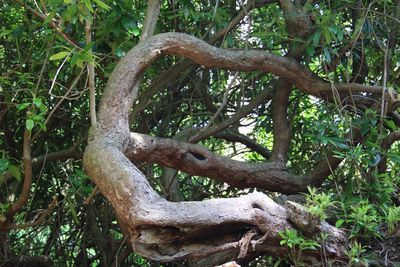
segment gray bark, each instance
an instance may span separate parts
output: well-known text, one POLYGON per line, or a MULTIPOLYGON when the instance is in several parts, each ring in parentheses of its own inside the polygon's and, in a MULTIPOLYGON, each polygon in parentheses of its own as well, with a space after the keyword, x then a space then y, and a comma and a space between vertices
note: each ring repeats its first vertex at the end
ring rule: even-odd
MULTIPOLYGON (((279 232, 285 229, 297 229, 301 231, 305 218, 292 215, 299 213, 288 206, 281 206, 272 201, 266 194, 254 193, 237 198, 227 199, 215 199, 198 202, 169 202, 159 196, 151 187, 146 178, 127 157, 136 154, 129 149, 141 149, 139 155, 146 152, 144 148, 153 142, 145 136, 130 133, 128 114, 132 104, 136 101, 137 90, 144 70, 158 57, 164 54, 173 54, 187 57, 204 66, 243 71, 257 70, 274 74, 285 78, 299 89, 312 95, 331 94, 331 84, 320 79, 306 68, 293 60, 261 51, 233 51, 216 48, 188 35, 177 33, 167 33, 148 38, 131 50, 120 62, 111 75, 99 107, 98 126, 91 132, 84 156, 84 168, 115 208, 117 215, 128 231, 133 250, 144 256, 157 261, 173 261, 183 259, 194 260, 205 266, 226 262, 235 258, 250 259, 258 255, 267 253, 278 256, 286 255, 287 248, 279 245, 279 232)), ((327 258, 343 259, 347 238, 337 229, 322 222, 313 226, 315 230, 325 233, 328 237, 325 248, 327 258)), ((381 92, 382 88, 357 84, 336 84, 336 90, 357 91, 381 92)), ((181 159, 186 157, 200 164, 204 150, 181 154, 181 159)), ((320 258, 320 251, 304 251, 305 257, 320 258)), ((275 170, 273 162, 266 165, 265 173, 273 174, 275 170)), ((177 169, 186 167, 178 164, 179 160, 171 164, 177 169)), ((233 169, 234 165, 225 159, 219 159, 227 164, 233 169)), ((249 171, 247 180, 255 178, 249 171)), ((172 143, 178 153, 181 148, 172 143)), ((165 161, 161 152, 157 157, 165 161)), ((210 167, 216 162, 210 162, 210 167)))

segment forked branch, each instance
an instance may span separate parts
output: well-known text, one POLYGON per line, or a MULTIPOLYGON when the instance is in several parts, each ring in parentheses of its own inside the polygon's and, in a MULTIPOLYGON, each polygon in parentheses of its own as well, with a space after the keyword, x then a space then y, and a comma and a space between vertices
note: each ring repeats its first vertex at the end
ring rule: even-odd
MULTIPOLYGON (((156 139, 134 133, 130 135, 128 114, 132 105, 136 100, 137 90, 144 71, 155 59, 164 54, 172 54, 187 57, 199 64, 209 67, 228 69, 236 71, 251 71, 256 70, 273 74, 285 78, 296 87, 305 92, 317 95, 331 94, 332 85, 322 80, 305 67, 290 59, 265 52, 252 50, 238 51, 219 49, 188 35, 179 33, 167 33, 150 37, 139 44, 126 55, 117 66, 110 77, 99 108, 98 125, 92 131, 84 156, 84 166, 105 196, 111 201, 122 224, 128 229, 130 241, 134 250, 142 255, 158 261, 173 261, 182 259, 205 260, 200 264, 208 266, 226 262, 235 258, 250 259, 258 255, 268 253, 279 256, 287 253, 287 249, 279 245, 279 232, 288 229, 302 230, 289 207, 282 207, 262 193, 255 193, 232 199, 215 199, 199 202, 187 202, 171 203, 160 197, 151 187, 146 178, 132 163, 128 157, 147 157, 146 160, 157 160, 169 166, 184 168, 201 167, 204 175, 212 176, 211 172, 225 164, 225 172, 236 163, 216 156, 204 149, 164 139, 161 143, 156 139), (154 155, 145 155, 151 151, 154 155)), ((321 223, 313 228, 327 235, 329 247, 324 248, 330 258, 343 259, 346 240, 343 234, 336 228, 321 223)), ((337 91, 370 92, 382 92, 382 87, 347 84, 335 84, 337 91)), ((276 183, 286 183, 279 177, 283 171, 270 162, 264 171, 270 174, 276 171, 276 183)), ((306 257, 320 257, 320 251, 304 251, 306 257)), ((254 169, 245 174, 248 181, 255 179, 254 169)), ((303 183, 293 176, 292 184, 303 183)))

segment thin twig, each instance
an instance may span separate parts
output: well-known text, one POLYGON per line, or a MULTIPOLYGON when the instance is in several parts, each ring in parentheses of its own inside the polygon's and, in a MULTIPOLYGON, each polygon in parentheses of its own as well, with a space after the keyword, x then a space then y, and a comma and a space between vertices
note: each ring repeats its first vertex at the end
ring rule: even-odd
MULTIPOLYGON (((75 48, 79 50, 83 50, 82 48, 78 46, 76 41, 73 40, 70 36, 65 33, 57 26, 55 22, 51 20, 49 23, 50 27, 56 30, 59 35, 61 36, 69 43, 75 48)), ((39 12, 28 6, 27 6, 25 2, 20 0, 14 0, 15 2, 19 4, 25 8, 30 12, 36 16, 42 19, 42 20, 46 20, 47 18, 47 16, 39 12)))
POLYGON ((8 230, 15 229, 24 229, 37 226, 41 224, 42 224, 45 219, 52 211, 56 205, 57 203, 57 199, 58 198, 54 197, 53 198, 47 209, 43 211, 39 218, 36 220, 30 223, 27 223, 15 225, 9 225, 5 228, 8 230))
MULTIPOLYGON (((92 50, 90 47, 89 51, 90 55, 92 55, 91 61, 87 64, 89 83, 88 81, 89 89, 89 95, 90 95, 89 99, 90 113, 91 125, 92 127, 96 127, 97 123, 96 112, 96 96, 95 79, 95 75, 94 60, 92 50)), ((86 44, 88 45, 92 42, 91 33, 91 24, 89 20, 87 18, 86 23, 85 29, 86 39, 86 44)))
POLYGON ((99 191, 97 184, 94 189, 92 191, 90 195, 85 199, 84 203, 85 205, 89 205, 92 200, 96 194, 100 192, 99 191))

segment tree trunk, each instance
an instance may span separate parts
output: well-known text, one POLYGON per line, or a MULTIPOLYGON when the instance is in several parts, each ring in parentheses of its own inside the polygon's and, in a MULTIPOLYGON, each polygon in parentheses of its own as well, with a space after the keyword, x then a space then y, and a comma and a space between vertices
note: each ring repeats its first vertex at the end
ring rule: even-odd
MULTIPOLYGON (((241 167, 221 157, 218 162, 210 160, 208 152, 199 148, 195 152, 190 145, 168 140, 160 145, 159 140, 135 133, 130 134, 128 114, 132 104, 135 103, 139 82, 146 67, 162 54, 173 54, 188 57, 196 62, 205 66, 241 71, 249 71, 256 70, 271 73, 285 78, 299 89, 314 95, 325 95, 331 92, 331 84, 320 79, 303 66, 292 60, 261 51, 233 51, 216 48, 186 34, 174 33, 167 33, 154 36, 140 43, 127 54, 117 66, 110 77, 99 108, 98 125, 92 130, 84 156, 84 165, 88 173, 113 205, 119 218, 128 231, 133 250, 143 256, 153 260, 167 262, 181 260, 195 261, 198 266, 209 266, 223 263, 231 260, 246 261, 263 254, 282 256, 288 254, 288 247, 279 245, 281 238, 279 233, 287 229, 297 229, 305 235, 314 235, 323 234, 328 237, 321 250, 307 250, 303 252, 304 259, 321 259, 321 254, 335 260, 344 260, 346 247, 346 237, 341 231, 323 222, 318 222, 302 208, 289 202, 286 206, 278 205, 265 194, 257 192, 236 198, 226 199, 214 199, 197 202, 169 202, 159 196, 151 187, 146 178, 128 158, 138 158, 149 161, 158 160, 168 166, 187 171, 192 168, 195 172, 204 169, 201 174, 211 176, 210 171, 218 172, 218 168, 226 164, 233 169, 241 167), (172 154, 159 149, 157 154, 147 153, 155 148, 163 148, 163 144, 168 144, 172 154)), ((293 191, 304 189, 304 181, 296 180, 294 176, 286 177, 276 174, 277 168, 273 163, 263 163, 264 187, 272 191, 293 191), (286 188, 298 184, 297 190, 284 190, 286 182, 286 188)), ((337 91, 361 91, 378 92, 383 88, 356 84, 335 84, 337 91)), ((248 171, 245 178, 249 181, 258 176, 248 171)), ((235 172, 231 172, 228 178, 235 179, 235 172)))

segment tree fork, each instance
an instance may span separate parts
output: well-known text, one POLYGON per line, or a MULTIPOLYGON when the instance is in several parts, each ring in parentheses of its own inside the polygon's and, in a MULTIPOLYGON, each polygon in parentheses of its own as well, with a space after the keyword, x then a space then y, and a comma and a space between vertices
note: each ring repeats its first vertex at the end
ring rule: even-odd
MULTIPOLYGON (((285 229, 302 229, 295 211, 288 206, 283 207, 277 204, 264 194, 254 193, 237 198, 227 199, 215 199, 198 202, 169 202, 159 196, 151 187, 146 178, 127 157, 130 139, 129 122, 128 115, 131 105, 135 102, 140 80, 145 69, 158 57, 163 54, 173 54, 188 57, 196 62, 205 66, 241 71, 257 70, 274 74, 286 78, 298 88, 309 93, 316 94, 329 92, 331 84, 325 82, 296 62, 286 58, 260 51, 234 51, 215 48, 189 35, 177 33, 167 33, 151 37, 137 45, 120 62, 111 75, 99 107, 98 125, 92 130, 84 156, 85 169, 114 207, 119 218, 128 230, 131 245, 134 251, 153 260, 168 262, 185 259, 193 260, 204 259, 203 265, 207 266, 225 262, 240 256, 243 260, 250 259, 262 254, 281 256, 288 252, 287 248, 279 245, 279 233, 285 229)), ((340 230, 321 222, 313 228, 329 238, 323 245, 328 257, 338 260, 345 259, 346 239, 340 230)), ((381 87, 345 84, 336 86, 337 89, 376 92, 381 91, 381 87)), ((320 259, 321 251, 304 251, 305 257, 320 259)))

